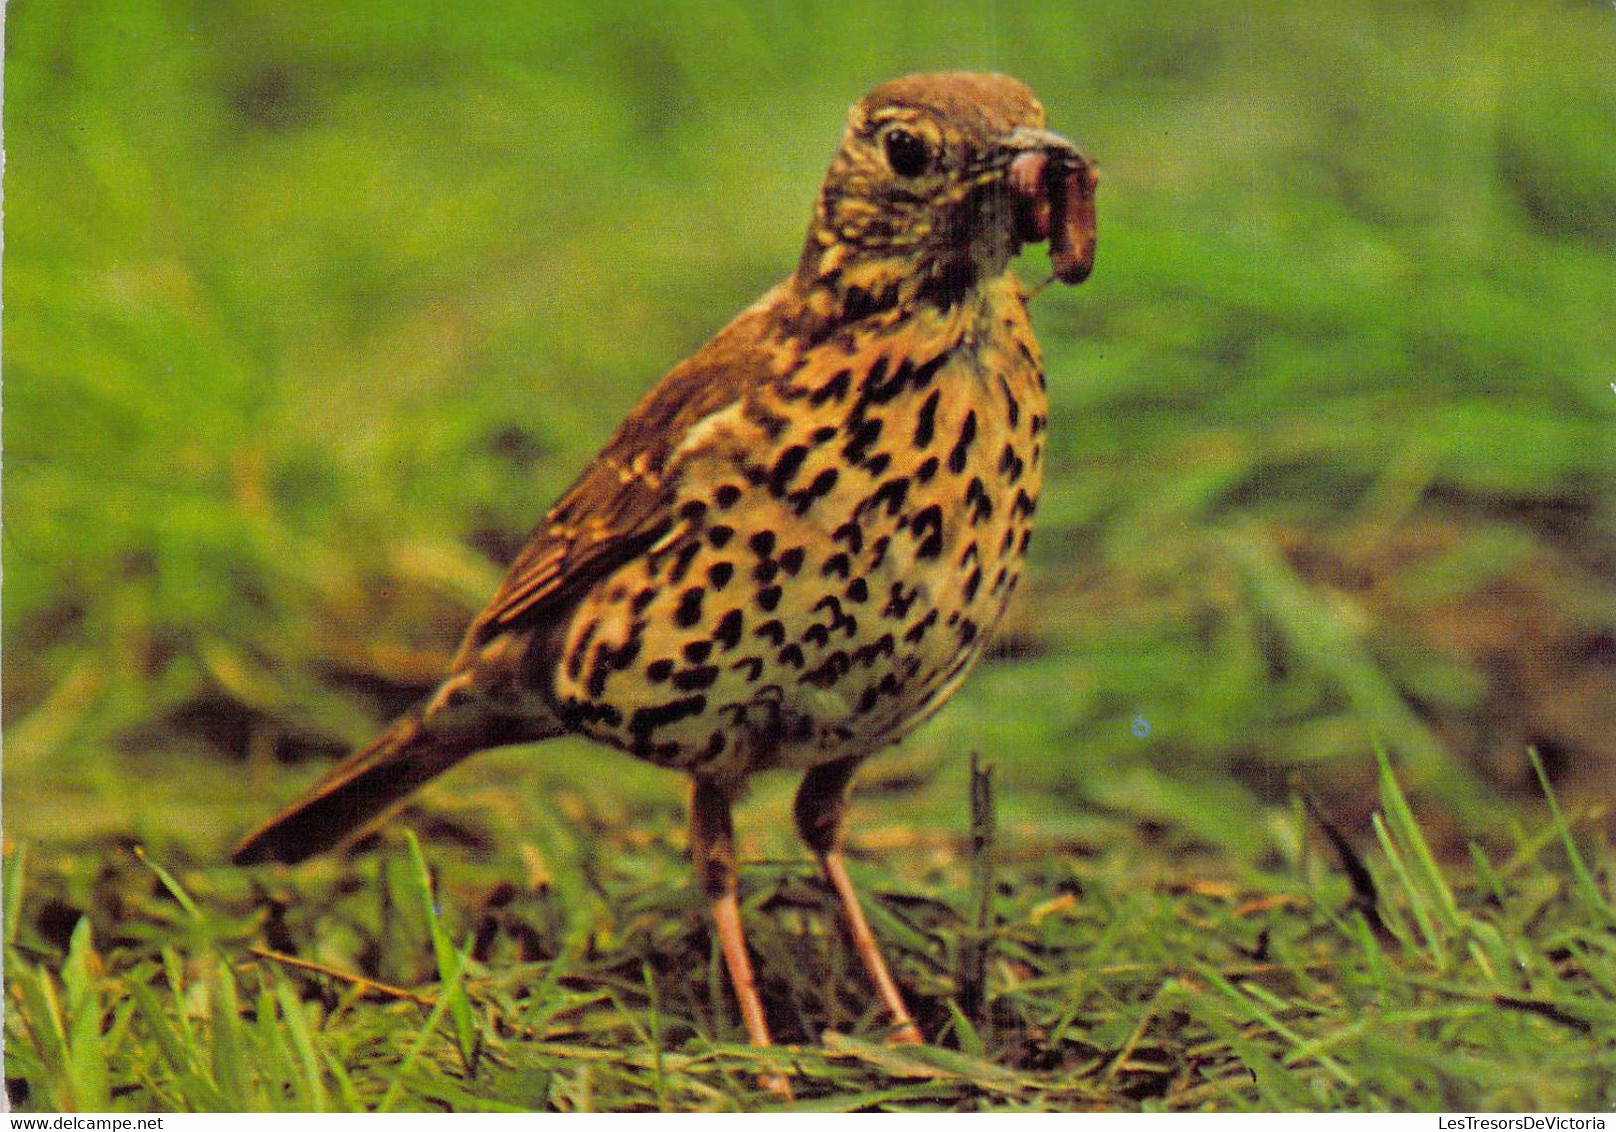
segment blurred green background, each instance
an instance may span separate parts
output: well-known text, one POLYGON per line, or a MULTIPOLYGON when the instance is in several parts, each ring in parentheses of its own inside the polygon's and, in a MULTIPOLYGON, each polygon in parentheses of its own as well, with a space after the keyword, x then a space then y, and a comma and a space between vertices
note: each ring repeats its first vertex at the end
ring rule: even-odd
MULTIPOLYGON (((1085 287, 1047 290, 1034 306, 1054 400, 1050 471, 1030 586, 989 661, 937 722, 869 769, 878 794, 859 820, 870 845, 963 827, 967 751, 997 763, 1006 834, 1034 847, 1126 826, 1259 859, 1296 780, 1350 831, 1369 813, 1375 737, 1392 750, 1437 840, 1488 835, 1529 793, 1528 744, 1578 805, 1612 798, 1616 761, 1616 9, 1602 3, 1029 3, 375 4, 15 0, 6 7, 4 326, 4 834, 73 853, 135 839, 203 861, 433 681, 528 530, 647 386, 791 268, 847 105, 875 83, 915 69, 998 69, 1021 77, 1102 167, 1100 264, 1085 287)), ((436 797, 509 798, 478 816, 497 827, 542 821, 556 791, 583 789, 676 813, 676 780, 578 742, 471 763, 436 797)), ((763 781, 756 806, 777 816, 792 783, 763 781)), ((765 822, 764 849, 793 853, 779 822, 765 822)), ((1023 276, 1048 273, 1034 249, 1023 276)))

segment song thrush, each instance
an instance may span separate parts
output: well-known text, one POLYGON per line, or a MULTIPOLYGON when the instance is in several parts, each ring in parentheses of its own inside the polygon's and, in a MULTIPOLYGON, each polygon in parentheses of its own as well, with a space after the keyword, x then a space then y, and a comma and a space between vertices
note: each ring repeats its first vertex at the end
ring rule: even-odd
POLYGON ((1095 169, 1067 139, 1046 130, 1044 109, 1024 84, 997 74, 941 74, 895 79, 856 102, 824 183, 797 270, 652 388, 535 532, 487 609, 473 622, 448 676, 437 692, 240 844, 236 862, 297 861, 345 840, 426 781, 481 749, 577 733, 692 777, 691 847, 748 1033, 759 1046, 770 1041, 739 918, 730 804, 749 774, 774 767, 806 770, 795 804, 796 825, 837 894, 852 939, 901 1042, 921 1039, 858 904, 840 850, 849 784, 860 762, 927 720, 961 684, 1015 591, 1038 498, 1048 410, 1041 361, 1010 261, 1024 243, 1049 239, 1056 277, 1075 285, 1093 265, 1095 169))

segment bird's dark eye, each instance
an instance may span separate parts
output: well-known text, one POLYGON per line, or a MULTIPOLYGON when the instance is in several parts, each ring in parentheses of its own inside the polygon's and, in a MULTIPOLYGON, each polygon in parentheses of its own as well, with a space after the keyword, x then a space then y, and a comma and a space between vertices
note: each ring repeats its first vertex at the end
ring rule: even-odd
POLYGON ((882 143, 887 160, 894 173, 903 177, 914 177, 924 172, 930 163, 931 157, 930 149, 924 140, 910 131, 900 128, 894 128, 883 134, 882 143))

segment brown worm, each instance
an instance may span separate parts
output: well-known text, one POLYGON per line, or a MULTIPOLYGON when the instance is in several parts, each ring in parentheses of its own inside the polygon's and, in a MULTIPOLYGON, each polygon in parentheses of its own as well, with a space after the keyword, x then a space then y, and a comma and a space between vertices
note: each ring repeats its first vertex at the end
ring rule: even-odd
POLYGON ((1087 163, 1061 163, 1059 168, 1051 168, 1046 175, 1046 190, 1053 221, 1049 235, 1051 258, 1056 277, 1066 284, 1077 284, 1085 280, 1093 269, 1097 237, 1096 215, 1094 199, 1099 177, 1097 171, 1087 163))
POLYGON ((1063 283, 1075 285, 1085 280, 1093 269, 1097 235, 1094 198, 1099 178, 1097 171, 1081 156, 1072 152, 1031 151, 1018 156, 1009 169, 1009 183, 1016 196, 1018 211, 1018 233, 1024 242, 1048 240, 1055 274, 1063 283))

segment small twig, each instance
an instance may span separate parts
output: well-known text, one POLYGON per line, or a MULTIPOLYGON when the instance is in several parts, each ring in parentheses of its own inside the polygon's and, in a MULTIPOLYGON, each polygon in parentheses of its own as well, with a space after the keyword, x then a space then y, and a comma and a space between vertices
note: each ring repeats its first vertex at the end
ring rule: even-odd
POLYGON ((427 1007, 435 1006, 435 999, 415 992, 307 960, 265 948, 255 946, 248 949, 252 955, 285 966, 329 977, 358 986, 385 998, 405 999, 427 1007))
POLYGON ((986 975, 993 902, 993 853, 995 838, 995 822, 992 768, 979 765, 979 756, 973 751, 970 768, 972 922, 966 926, 960 954, 960 1008, 967 1018, 980 1022, 986 1001, 986 975))

